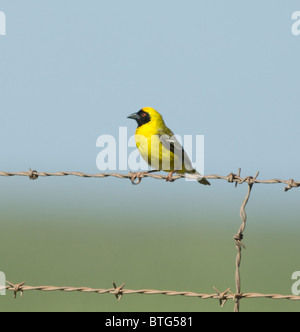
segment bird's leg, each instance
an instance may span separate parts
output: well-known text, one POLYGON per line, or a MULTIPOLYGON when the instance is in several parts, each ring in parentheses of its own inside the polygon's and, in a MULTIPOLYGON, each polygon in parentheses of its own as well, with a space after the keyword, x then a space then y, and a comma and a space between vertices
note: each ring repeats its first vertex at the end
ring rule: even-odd
POLYGON ((173 170, 175 171, 171 171, 170 174, 169 172, 166 178, 166 181, 169 182, 173 182, 174 180, 173 181, 172 177, 175 172, 177 172, 177 170, 173 170))
POLYGON ((156 170, 149 170, 151 171, 141 172, 137 172, 132 175, 131 180, 132 184, 137 185, 141 182, 142 178, 145 174, 149 174, 150 173, 158 171, 156 170), (136 183, 135 180, 138 179, 138 180, 136 183))

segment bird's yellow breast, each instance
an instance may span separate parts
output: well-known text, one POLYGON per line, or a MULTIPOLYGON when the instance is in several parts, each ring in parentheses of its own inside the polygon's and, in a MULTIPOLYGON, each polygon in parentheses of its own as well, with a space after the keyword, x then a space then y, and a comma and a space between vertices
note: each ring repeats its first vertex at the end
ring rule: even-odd
MULTIPOLYGON (((136 145, 141 155, 146 162, 150 165, 152 169, 165 171, 169 172, 174 170, 174 161, 177 157, 173 152, 168 149, 164 147, 160 140, 159 135, 162 129, 153 123, 150 122, 137 128, 135 135, 136 145)), ((164 125, 165 129, 164 132, 169 135, 171 131, 164 125)))

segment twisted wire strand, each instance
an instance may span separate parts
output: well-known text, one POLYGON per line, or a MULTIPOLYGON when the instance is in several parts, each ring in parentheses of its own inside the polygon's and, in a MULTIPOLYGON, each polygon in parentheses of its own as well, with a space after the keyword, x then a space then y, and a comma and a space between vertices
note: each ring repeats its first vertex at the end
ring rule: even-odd
MULTIPOLYGON (((39 177, 64 176, 74 176, 88 178, 100 178, 113 177, 125 179, 131 179, 133 175, 131 172, 127 174, 115 173, 104 173, 90 174, 82 172, 75 171, 71 172, 59 171, 61 172, 38 172, 38 171, 29 169, 29 171, 13 172, 7 172, 1 171, 0 176, 8 177, 17 176, 23 176, 28 177, 33 180, 37 179, 39 177)), ((293 188, 300 187, 300 181, 296 181, 293 179, 285 180, 279 179, 259 180, 255 178, 247 176, 243 178, 238 174, 231 173, 227 176, 215 175, 205 175, 205 178, 218 180, 222 179, 232 183, 241 184, 245 182, 249 184, 253 184, 257 183, 264 184, 285 184, 286 186, 284 190, 287 191, 293 188)), ((153 178, 159 180, 166 180, 167 176, 165 175, 149 173, 150 174, 141 174, 141 178, 148 177, 153 178)), ((177 174, 172 177, 172 181, 187 177, 183 174, 177 174)), ((197 180, 198 176, 188 175, 189 179, 195 178, 197 180)))
POLYGON ((22 296, 24 292, 31 291, 36 291, 53 292, 57 291, 66 292, 81 292, 86 293, 109 294, 115 295, 119 299, 120 296, 124 295, 135 294, 156 295, 179 296, 191 297, 195 297, 203 299, 217 299, 220 301, 226 301, 230 299, 236 300, 236 298, 242 299, 245 298, 260 298, 279 299, 283 299, 295 301, 300 301, 300 296, 292 295, 270 294, 254 293, 231 293, 229 289, 222 293, 216 290, 216 293, 208 294, 186 291, 162 290, 146 289, 142 289, 136 290, 123 288, 125 284, 123 284, 119 287, 116 287, 115 282, 113 288, 106 288, 108 289, 101 288, 79 287, 68 287, 46 286, 28 286, 23 282, 18 284, 14 284, 10 282, 6 282, 9 284, 6 286, 1 286, 0 291, 4 289, 9 291, 14 292, 14 298, 19 291, 22 296))
MULTIPOLYGON (((251 192, 253 185, 254 182, 251 180, 256 180, 256 179, 259 174, 259 172, 257 172, 254 178, 250 177, 248 177, 248 189, 247 194, 241 206, 240 210, 240 214, 242 221, 242 223, 239 229, 237 234, 234 237, 234 239, 237 251, 236 262, 236 270, 235 274, 236 286, 236 293, 239 294, 241 293, 240 267, 241 263, 242 255, 242 248, 246 247, 242 244, 243 234, 245 230, 246 226, 247 215, 245 209, 250 197, 251 192)), ((234 312, 239 312, 240 298, 241 297, 236 297, 235 303, 234 312)), ((241 171, 239 168, 239 175, 241 171)))

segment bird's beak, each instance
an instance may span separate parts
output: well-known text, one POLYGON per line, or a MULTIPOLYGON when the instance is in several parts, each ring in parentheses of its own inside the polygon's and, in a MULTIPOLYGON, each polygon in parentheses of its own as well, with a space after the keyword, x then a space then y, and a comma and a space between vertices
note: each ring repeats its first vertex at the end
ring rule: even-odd
POLYGON ((126 118, 137 120, 139 119, 139 115, 136 113, 134 113, 130 115, 126 118))

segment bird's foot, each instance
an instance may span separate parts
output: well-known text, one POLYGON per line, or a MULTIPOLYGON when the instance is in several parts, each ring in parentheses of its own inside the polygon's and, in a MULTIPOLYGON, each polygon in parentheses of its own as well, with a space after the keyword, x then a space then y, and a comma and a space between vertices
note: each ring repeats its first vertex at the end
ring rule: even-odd
POLYGON ((132 173, 129 174, 132 174, 131 180, 132 184, 137 185, 139 184, 144 176, 145 175, 150 173, 157 172, 157 170, 152 170, 148 171, 132 173), (137 180, 137 181, 134 180, 138 179, 137 180))
POLYGON ((143 175, 147 173, 148 172, 136 172, 135 174, 134 172, 131 178, 131 180, 132 184, 137 185, 141 182, 143 175))
POLYGON ((172 178, 173 174, 177 171, 172 171, 169 173, 168 174, 166 178, 166 182, 172 182, 176 181, 172 178))

